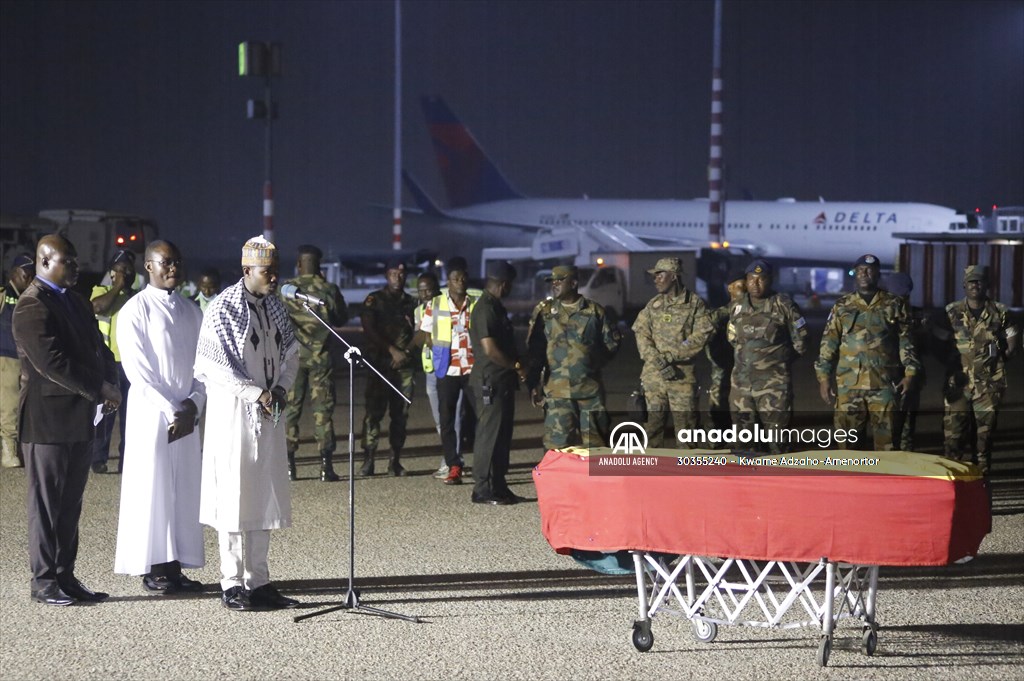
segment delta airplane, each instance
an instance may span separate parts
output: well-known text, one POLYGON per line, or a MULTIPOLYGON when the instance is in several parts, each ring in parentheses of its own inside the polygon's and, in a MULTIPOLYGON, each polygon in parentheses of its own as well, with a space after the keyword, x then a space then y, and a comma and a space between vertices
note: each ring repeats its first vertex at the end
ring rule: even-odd
POLYGON ((708 238, 708 199, 683 200, 565 199, 529 199, 516 191, 469 131, 440 97, 423 96, 421 101, 450 205, 449 209, 441 209, 406 172, 402 176, 422 213, 462 226, 461 235, 468 235, 486 224, 490 245, 528 245, 539 232, 573 228, 618 235, 617 240, 625 246, 711 248, 729 247, 782 262, 848 265, 868 251, 877 255, 885 266, 894 264, 900 242, 893 233, 929 233, 968 229, 967 217, 950 208, 924 203, 853 202, 805 202, 787 198, 774 201, 725 201, 724 217, 725 243, 711 243, 708 238))

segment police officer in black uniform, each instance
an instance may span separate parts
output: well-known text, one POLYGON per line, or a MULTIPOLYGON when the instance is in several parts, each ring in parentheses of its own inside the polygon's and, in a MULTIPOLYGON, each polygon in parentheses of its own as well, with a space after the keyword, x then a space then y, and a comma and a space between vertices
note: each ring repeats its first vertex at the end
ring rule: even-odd
POLYGON ((475 484, 471 499, 473 503, 500 505, 514 504, 522 500, 509 490, 506 482, 515 409, 515 394, 519 386, 526 378, 526 369, 520 361, 515 345, 512 325, 502 301, 510 292, 517 272, 508 262, 498 261, 488 266, 486 288, 471 315, 469 332, 474 354, 474 367, 469 379, 477 402, 478 421, 474 451, 473 470, 475 484))

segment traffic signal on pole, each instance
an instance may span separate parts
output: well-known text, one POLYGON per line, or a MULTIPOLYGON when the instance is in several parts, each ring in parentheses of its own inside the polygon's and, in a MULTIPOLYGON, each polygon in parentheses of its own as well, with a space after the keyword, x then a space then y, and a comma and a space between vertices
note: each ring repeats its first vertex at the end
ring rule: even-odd
POLYGON ((238 67, 240 76, 267 76, 268 61, 267 46, 265 43, 254 41, 246 41, 239 44, 238 49, 238 67))
POLYGON ((240 76, 256 76, 261 77, 281 75, 281 43, 266 43, 258 41, 246 41, 238 44, 238 67, 240 76))

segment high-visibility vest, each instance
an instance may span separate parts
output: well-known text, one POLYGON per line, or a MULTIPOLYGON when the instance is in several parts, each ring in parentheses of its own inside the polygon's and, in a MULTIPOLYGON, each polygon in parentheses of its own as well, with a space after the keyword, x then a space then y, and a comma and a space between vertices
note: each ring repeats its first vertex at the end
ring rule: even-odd
MULTIPOLYGON (((440 378, 446 375, 450 365, 452 336, 452 311, 449 305, 449 296, 443 292, 432 300, 432 363, 435 374, 440 378)), ((468 307, 467 314, 471 314, 479 298, 467 294, 467 301, 468 307)))
MULTIPOLYGON (((117 315, 129 297, 145 286, 145 280, 137 274, 131 290, 124 295, 119 295, 113 306, 111 315, 96 315, 97 325, 105 343, 112 353, 117 362, 121 361, 116 335, 116 327, 117 315)), ((93 287, 91 300, 111 290, 112 286, 108 284, 102 284, 93 287)))
MULTIPOLYGON (((431 348, 425 342, 421 349, 421 363, 424 371, 427 375, 433 372, 433 360, 431 348)), ((421 303, 414 311, 415 330, 419 330, 421 320, 425 310, 425 303, 421 303)))

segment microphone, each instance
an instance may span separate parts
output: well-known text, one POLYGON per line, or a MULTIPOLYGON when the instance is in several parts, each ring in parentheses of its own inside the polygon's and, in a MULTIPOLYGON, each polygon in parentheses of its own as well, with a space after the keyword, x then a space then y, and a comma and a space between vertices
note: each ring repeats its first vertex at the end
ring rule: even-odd
POLYGON ((326 304, 323 300, 312 295, 304 293, 296 286, 292 284, 284 284, 281 288, 281 293, 282 297, 292 300, 302 301, 314 306, 325 306, 326 304))

